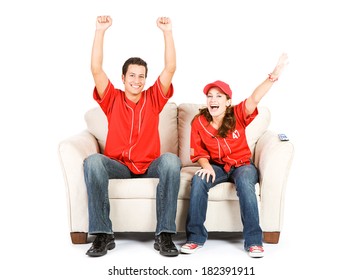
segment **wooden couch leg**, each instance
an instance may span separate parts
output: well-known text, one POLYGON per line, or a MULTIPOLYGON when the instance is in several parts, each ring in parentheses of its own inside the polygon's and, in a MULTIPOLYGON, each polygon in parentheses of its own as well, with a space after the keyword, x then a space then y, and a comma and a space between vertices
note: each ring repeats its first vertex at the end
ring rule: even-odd
POLYGON ((266 243, 277 244, 279 241, 280 232, 265 232, 263 233, 264 235, 264 242, 266 243))
POLYGON ((88 233, 84 232, 70 232, 71 238, 73 244, 84 244, 88 243, 87 239, 88 235, 88 233))

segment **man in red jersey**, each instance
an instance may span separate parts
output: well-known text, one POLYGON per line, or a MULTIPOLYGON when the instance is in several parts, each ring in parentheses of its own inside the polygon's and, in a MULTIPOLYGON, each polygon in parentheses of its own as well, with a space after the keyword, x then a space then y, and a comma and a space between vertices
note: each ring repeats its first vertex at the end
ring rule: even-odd
POLYGON ((145 61, 137 57, 131 57, 124 64, 122 70, 122 79, 125 90, 116 89, 107 76, 102 67, 103 57, 103 43, 105 31, 112 25, 112 18, 108 16, 98 16, 96 22, 96 28, 91 57, 91 69, 95 84, 93 98, 97 101, 107 118, 108 122, 108 132, 104 154, 93 154, 84 160, 84 172, 88 195, 89 227, 89 234, 96 236, 94 242, 86 254, 93 257, 106 255, 107 251, 115 248, 115 244, 111 221, 109 217, 110 207, 108 196, 108 185, 109 179, 144 178, 159 178, 156 201, 157 219, 154 248, 165 256, 178 256, 178 250, 170 237, 177 232, 175 222, 177 203, 177 196, 179 191, 181 162, 177 156, 170 153, 160 154, 160 144, 158 128, 159 114, 173 93, 172 79, 176 69, 176 55, 172 31, 172 24, 170 19, 166 17, 157 18, 157 26, 162 30, 165 43, 165 62, 164 69, 152 86, 144 90, 148 69, 145 61))

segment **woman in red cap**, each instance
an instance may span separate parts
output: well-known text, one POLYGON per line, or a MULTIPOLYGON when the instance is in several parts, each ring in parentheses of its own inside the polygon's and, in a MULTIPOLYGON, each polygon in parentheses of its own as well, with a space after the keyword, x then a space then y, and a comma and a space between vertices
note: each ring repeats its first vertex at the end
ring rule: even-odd
POLYGON ((244 238, 244 247, 251 257, 263 257, 264 251, 262 241, 262 230, 259 224, 259 217, 257 201, 255 193, 255 185, 258 181, 258 172, 251 159, 251 152, 248 145, 244 129, 251 123, 258 113, 257 105, 279 77, 288 59, 287 54, 281 54, 277 64, 273 71, 254 91, 248 98, 235 106, 231 106, 232 92, 228 84, 221 81, 216 81, 205 86, 204 92, 207 97, 207 107, 200 110, 192 121, 191 138, 191 161, 200 163, 201 169, 197 171, 193 177, 191 185, 190 203, 186 225, 187 242, 181 248, 182 253, 190 254, 203 246, 208 236, 207 230, 204 225, 206 217, 208 198, 208 191, 213 187, 223 182, 231 182, 235 184, 240 206, 241 218, 244 228, 243 232, 244 238))

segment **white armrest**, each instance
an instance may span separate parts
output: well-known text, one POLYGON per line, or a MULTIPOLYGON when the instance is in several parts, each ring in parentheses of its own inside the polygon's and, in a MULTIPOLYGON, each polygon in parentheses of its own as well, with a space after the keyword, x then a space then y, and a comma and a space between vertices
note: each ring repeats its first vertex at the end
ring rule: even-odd
POLYGON ((87 131, 83 131, 83 132, 61 141, 58 147, 58 154, 65 182, 69 222, 71 232, 88 232, 88 219, 87 192, 84 180, 83 167, 83 160, 93 153, 99 153, 99 146, 94 136, 87 131), (76 224, 76 228, 72 226, 76 224))
POLYGON ((294 153, 294 145, 289 141, 280 141, 277 134, 267 130, 259 139, 255 148, 255 163, 259 170, 260 178, 260 187, 261 201, 260 218, 262 222, 263 231, 281 231, 283 221, 284 203, 284 199, 287 180, 294 153), (278 221, 278 225, 275 225, 276 221, 278 221))

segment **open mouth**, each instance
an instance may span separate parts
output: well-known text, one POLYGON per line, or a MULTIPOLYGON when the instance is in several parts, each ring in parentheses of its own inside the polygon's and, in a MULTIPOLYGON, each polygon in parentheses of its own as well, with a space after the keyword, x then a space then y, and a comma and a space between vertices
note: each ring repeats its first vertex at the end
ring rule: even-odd
POLYGON ((217 105, 210 105, 210 107, 212 110, 216 110, 220 107, 217 105))

